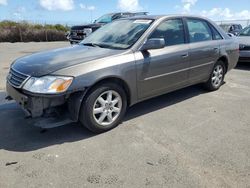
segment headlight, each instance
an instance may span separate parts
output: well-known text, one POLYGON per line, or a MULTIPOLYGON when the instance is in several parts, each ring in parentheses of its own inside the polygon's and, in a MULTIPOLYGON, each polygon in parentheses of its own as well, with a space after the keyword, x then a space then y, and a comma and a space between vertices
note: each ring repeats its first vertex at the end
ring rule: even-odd
POLYGON ((39 78, 31 77, 25 84, 23 88, 25 90, 29 91, 33 93, 48 94, 55 94, 65 92, 71 84, 73 80, 73 77, 54 76, 46 76, 39 78))
POLYGON ((239 48, 241 50, 245 48, 245 45, 241 44, 240 43, 239 48))
POLYGON ((92 32, 92 28, 86 28, 83 30, 86 35, 87 36, 91 34, 92 32))

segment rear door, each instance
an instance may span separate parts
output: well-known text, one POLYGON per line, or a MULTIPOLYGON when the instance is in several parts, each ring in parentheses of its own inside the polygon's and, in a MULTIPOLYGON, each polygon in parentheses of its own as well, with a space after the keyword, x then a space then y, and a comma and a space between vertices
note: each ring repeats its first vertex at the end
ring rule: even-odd
POLYGON ((189 58, 190 56, 190 64, 189 79, 191 84, 196 83, 203 81, 208 80, 209 77, 211 73, 213 67, 215 63, 218 59, 220 54, 220 45, 218 41, 213 39, 215 38, 214 37, 212 29, 209 23, 206 21, 202 19, 192 18, 186 18, 186 24, 188 32, 190 45, 189 58))

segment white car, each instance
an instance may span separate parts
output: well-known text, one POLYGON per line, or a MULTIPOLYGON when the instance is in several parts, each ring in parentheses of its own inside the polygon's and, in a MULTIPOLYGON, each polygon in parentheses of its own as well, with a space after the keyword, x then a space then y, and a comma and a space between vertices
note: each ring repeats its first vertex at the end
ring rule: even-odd
POLYGON ((250 62, 250 26, 247 27, 241 31, 237 38, 238 38, 240 45, 240 56, 239 61, 242 62, 250 62))

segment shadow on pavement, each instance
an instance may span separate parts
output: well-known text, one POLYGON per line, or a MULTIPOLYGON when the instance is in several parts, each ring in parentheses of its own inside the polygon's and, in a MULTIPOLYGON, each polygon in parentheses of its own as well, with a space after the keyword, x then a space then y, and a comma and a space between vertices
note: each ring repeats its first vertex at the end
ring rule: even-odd
POLYGON ((245 70, 250 71, 250 62, 246 62, 242 63, 244 62, 239 62, 236 67, 236 69, 243 70, 245 70))
MULTIPOLYGON (((64 126, 51 129, 44 132, 40 128, 32 126, 32 121, 24 119, 24 115, 20 107, 14 103, 0 104, 0 149, 11 151, 20 152, 24 152, 36 150, 50 146, 55 145, 66 143, 75 142, 81 140, 87 139, 94 136, 96 135, 92 133, 79 124, 69 124, 64 126)), ((125 120, 126 121, 157 110, 173 105, 182 101, 196 96, 205 93, 205 91, 199 87, 193 86, 188 88, 184 89, 168 94, 152 99, 146 101, 138 104, 129 109, 127 114, 125 120)), ((0 92, 0 97, 4 95, 4 92, 0 92)))
POLYGON ((125 119, 125 121, 144 115, 160 109, 165 108, 167 107, 183 101, 194 97, 203 94, 207 92, 199 85, 195 85, 197 86, 193 86, 186 88, 170 93, 151 99, 145 101, 137 104, 134 106, 130 108, 125 119))
MULTIPOLYGON (((82 126, 78 124, 70 124, 45 131, 45 132, 40 128, 32 126, 32 121, 28 120, 29 119, 24 119, 24 114, 22 110, 19 106, 13 103, 0 104, 0 150, 2 149, 10 151, 23 152, 31 151, 47 147, 52 145, 56 145, 65 143, 69 142, 73 142, 89 138, 95 135, 87 130, 82 126)), ((4 95, 4 93, 0 91, 0 97, 4 95)))

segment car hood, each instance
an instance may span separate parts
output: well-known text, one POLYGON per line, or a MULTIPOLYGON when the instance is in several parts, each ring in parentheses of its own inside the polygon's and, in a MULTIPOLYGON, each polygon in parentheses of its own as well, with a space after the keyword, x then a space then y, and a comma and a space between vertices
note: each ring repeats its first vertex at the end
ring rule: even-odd
POLYGON ((239 41, 239 43, 245 45, 249 45, 250 47, 250 36, 241 36, 237 37, 239 41))
POLYGON ((103 48, 93 47, 89 47, 81 45, 76 46, 58 49, 37 53, 17 59, 12 65, 13 69, 27 75, 38 77, 46 75, 52 73, 61 69, 69 67, 77 64, 84 63, 94 60, 114 55, 117 55, 125 51, 122 50, 116 50, 103 48))

